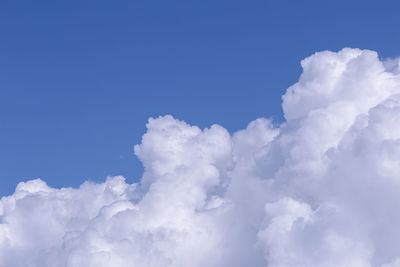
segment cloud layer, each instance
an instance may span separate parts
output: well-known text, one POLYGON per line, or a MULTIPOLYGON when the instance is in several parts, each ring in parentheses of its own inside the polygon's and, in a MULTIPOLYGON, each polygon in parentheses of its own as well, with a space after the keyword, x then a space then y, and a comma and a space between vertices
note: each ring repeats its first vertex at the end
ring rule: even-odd
POLYGON ((274 127, 270 120, 262 118, 250 122, 247 128, 230 135, 223 127, 215 125, 203 130, 168 116, 150 119, 141 143, 135 147, 135 153, 143 163, 145 171, 139 184, 127 184, 123 177, 110 177, 103 183, 98 184, 86 182, 78 188, 50 188, 40 179, 18 184, 14 194, 0 199, 0 266, 48 267, 119 266, 158 267, 162 266, 181 267, 245 267, 400 267, 400 65, 398 59, 380 60, 375 51, 346 48, 336 53, 328 51, 317 53, 302 61, 303 72, 298 82, 289 88, 284 96, 282 104, 286 121, 278 127, 274 127))

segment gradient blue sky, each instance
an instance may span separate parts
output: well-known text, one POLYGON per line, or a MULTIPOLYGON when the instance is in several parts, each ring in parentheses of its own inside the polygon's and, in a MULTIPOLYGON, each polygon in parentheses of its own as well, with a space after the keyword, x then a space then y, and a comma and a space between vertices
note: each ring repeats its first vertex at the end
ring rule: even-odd
POLYGON ((17 182, 40 177, 52 186, 77 186, 85 180, 99 181, 110 175, 124 175, 130 183, 140 178, 142 169, 133 152, 134 144, 139 143, 148 117, 169 114, 201 127, 208 127, 214 123, 221 124, 232 132, 245 127, 247 123, 258 117, 273 117, 277 123, 283 119, 279 99, 287 87, 296 81, 300 73, 300 60, 319 50, 337 50, 348 46, 377 50, 381 57, 400 56, 399 1, 218 1, 13 1, 0 2, 0 196, 12 193, 17 182))

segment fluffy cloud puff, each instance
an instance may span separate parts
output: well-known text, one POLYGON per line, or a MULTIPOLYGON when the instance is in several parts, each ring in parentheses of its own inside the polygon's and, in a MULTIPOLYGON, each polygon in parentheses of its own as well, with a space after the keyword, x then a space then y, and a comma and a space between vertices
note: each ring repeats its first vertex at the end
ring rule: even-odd
POLYGON ((319 52, 302 61, 303 72, 298 82, 289 88, 283 98, 283 108, 286 121, 276 128, 268 119, 261 118, 249 123, 248 127, 231 135, 221 126, 215 125, 203 130, 168 116, 150 119, 141 144, 135 147, 135 153, 143 163, 145 171, 139 184, 127 184, 123 177, 110 177, 103 183, 85 183, 78 188, 50 188, 40 179, 18 184, 14 194, 0 199, 0 266, 57 267, 105 266, 176 267, 264 266, 273 267, 400 267, 400 116, 400 67, 398 59, 380 60, 376 52, 356 49, 344 49, 338 52, 319 52))

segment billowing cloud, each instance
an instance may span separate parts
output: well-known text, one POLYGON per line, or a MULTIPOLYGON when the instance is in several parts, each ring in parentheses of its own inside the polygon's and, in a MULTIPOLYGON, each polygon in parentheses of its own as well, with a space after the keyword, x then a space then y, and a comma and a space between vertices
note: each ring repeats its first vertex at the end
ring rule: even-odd
POLYGON ((381 60, 373 50, 345 49, 338 52, 319 52, 302 61, 303 72, 298 82, 289 88, 283 98, 283 108, 286 121, 276 128, 268 119, 261 118, 249 123, 248 127, 231 135, 223 127, 215 125, 203 130, 169 116, 150 119, 141 143, 135 147, 135 153, 141 160, 145 169, 141 182, 127 185, 123 177, 110 177, 103 183, 85 183, 78 188, 50 188, 40 179, 18 184, 14 194, 0 199, 0 266, 57 267, 105 266, 172 267, 219 267, 223 266, 286 267, 400 267, 400 67, 398 59, 381 60))

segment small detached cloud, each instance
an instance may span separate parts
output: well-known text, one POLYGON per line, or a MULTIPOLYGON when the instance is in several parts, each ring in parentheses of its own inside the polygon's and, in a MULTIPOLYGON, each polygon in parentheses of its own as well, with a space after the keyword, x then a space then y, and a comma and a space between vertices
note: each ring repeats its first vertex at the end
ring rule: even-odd
POLYGON ((248 127, 231 135, 223 127, 215 125, 203 130, 169 116, 150 119, 140 145, 135 146, 135 153, 143 163, 144 172, 140 183, 126 184, 124 177, 109 177, 103 184, 86 182, 78 188, 51 188, 39 179, 18 184, 14 194, 0 199, 0 266, 19 267, 81 267, 85 266, 196 267, 246 266, 263 267, 400 267, 400 65, 398 59, 380 60, 375 51, 346 48, 336 53, 328 51, 317 53, 302 61, 303 72, 298 82, 289 88, 282 98, 285 122, 277 128, 267 119, 261 118, 249 123, 248 127))

